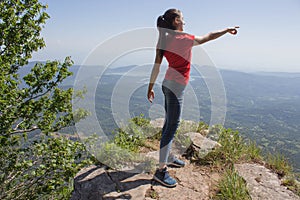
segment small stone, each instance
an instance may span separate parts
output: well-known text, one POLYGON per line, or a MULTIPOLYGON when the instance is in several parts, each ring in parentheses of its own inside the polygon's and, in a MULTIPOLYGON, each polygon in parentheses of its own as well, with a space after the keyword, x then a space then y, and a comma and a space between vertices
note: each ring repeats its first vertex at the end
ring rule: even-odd
POLYGON ((255 179, 259 184, 261 181, 261 177, 256 177, 255 179))

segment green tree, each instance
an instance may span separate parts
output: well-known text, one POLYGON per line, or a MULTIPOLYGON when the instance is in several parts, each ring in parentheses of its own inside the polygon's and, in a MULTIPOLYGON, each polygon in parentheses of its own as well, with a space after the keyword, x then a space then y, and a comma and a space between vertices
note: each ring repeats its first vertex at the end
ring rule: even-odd
MULTIPOLYGON (((47 7, 36 0, 0 0, 0 104, 0 199, 57 199, 68 198, 71 192, 73 178, 75 174, 84 163, 81 157, 84 150, 83 144, 76 141, 71 141, 64 137, 52 137, 51 133, 73 124, 72 106, 71 102, 73 92, 72 88, 62 90, 59 86, 63 80, 72 74, 68 69, 73 63, 69 56, 62 63, 58 61, 48 61, 44 63, 36 63, 25 76, 20 76, 20 70, 27 64, 33 53, 46 46, 40 32, 49 16, 45 11, 47 7), (30 136, 36 132, 34 139, 30 136)), ((87 112, 79 111, 77 119, 85 116, 87 112)))

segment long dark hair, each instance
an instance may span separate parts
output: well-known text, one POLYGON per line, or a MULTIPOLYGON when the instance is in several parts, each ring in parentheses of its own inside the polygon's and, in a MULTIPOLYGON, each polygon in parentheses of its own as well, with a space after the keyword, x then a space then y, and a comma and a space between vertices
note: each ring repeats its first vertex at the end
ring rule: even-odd
POLYGON ((157 26, 159 33, 159 37, 157 47, 159 49, 161 57, 162 55, 163 57, 165 46, 166 48, 166 35, 169 34, 173 34, 176 29, 176 28, 173 24, 174 21, 176 17, 180 17, 181 11, 177 9, 168 9, 164 14, 164 15, 159 16, 157 20, 157 26))

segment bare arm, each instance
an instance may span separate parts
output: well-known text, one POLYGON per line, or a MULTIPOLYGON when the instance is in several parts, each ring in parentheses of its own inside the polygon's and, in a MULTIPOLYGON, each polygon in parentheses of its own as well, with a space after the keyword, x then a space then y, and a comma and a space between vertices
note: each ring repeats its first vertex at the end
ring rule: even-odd
POLYGON ((160 54, 160 50, 158 49, 156 49, 156 53, 155 60, 152 70, 150 78, 150 80, 148 88, 147 96, 148 100, 152 103, 153 99, 154 99, 155 95, 153 88, 153 87, 158 76, 160 70, 160 66, 162 62, 163 57, 160 54))
POLYGON ((221 30, 209 33, 203 36, 195 36, 194 43, 193 45, 195 46, 198 45, 208 42, 208 41, 216 39, 222 36, 227 33, 233 34, 233 35, 237 34, 237 29, 239 28, 237 25, 236 27, 230 28, 228 28, 221 30))

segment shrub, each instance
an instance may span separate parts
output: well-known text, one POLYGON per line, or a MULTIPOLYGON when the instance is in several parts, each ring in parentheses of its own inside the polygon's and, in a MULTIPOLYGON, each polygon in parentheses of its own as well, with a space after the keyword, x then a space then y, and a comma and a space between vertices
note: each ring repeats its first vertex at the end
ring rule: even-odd
POLYGON ((292 167, 289 163, 288 161, 283 154, 277 153, 274 154, 268 153, 265 158, 267 163, 266 166, 272 170, 280 176, 278 177, 281 177, 292 174, 292 167))
POLYGON ((219 191, 217 195, 216 194, 216 199, 223 200, 251 200, 251 198, 247 189, 244 179, 237 174, 234 169, 228 169, 225 173, 223 177, 218 184, 219 191))
MULTIPOLYGON (((0 27, 1 31, 0 44, 0 159, 0 199, 57 199, 68 198, 72 189, 72 179, 80 166, 80 154, 85 151, 82 145, 78 142, 73 142, 61 137, 49 139, 48 135, 74 123, 72 104, 73 88, 63 89, 59 85, 69 76, 73 74, 68 70, 74 63, 68 56, 62 63, 58 61, 48 61, 44 63, 35 63, 27 74, 20 74, 21 69, 26 66, 33 53, 46 46, 40 34, 42 28, 49 16, 44 10, 48 7, 35 0, 0 0, 0 27), (39 136, 39 138, 27 137, 32 135, 39 136)), ((79 120, 88 113, 79 111, 80 117, 74 120, 79 120)))

